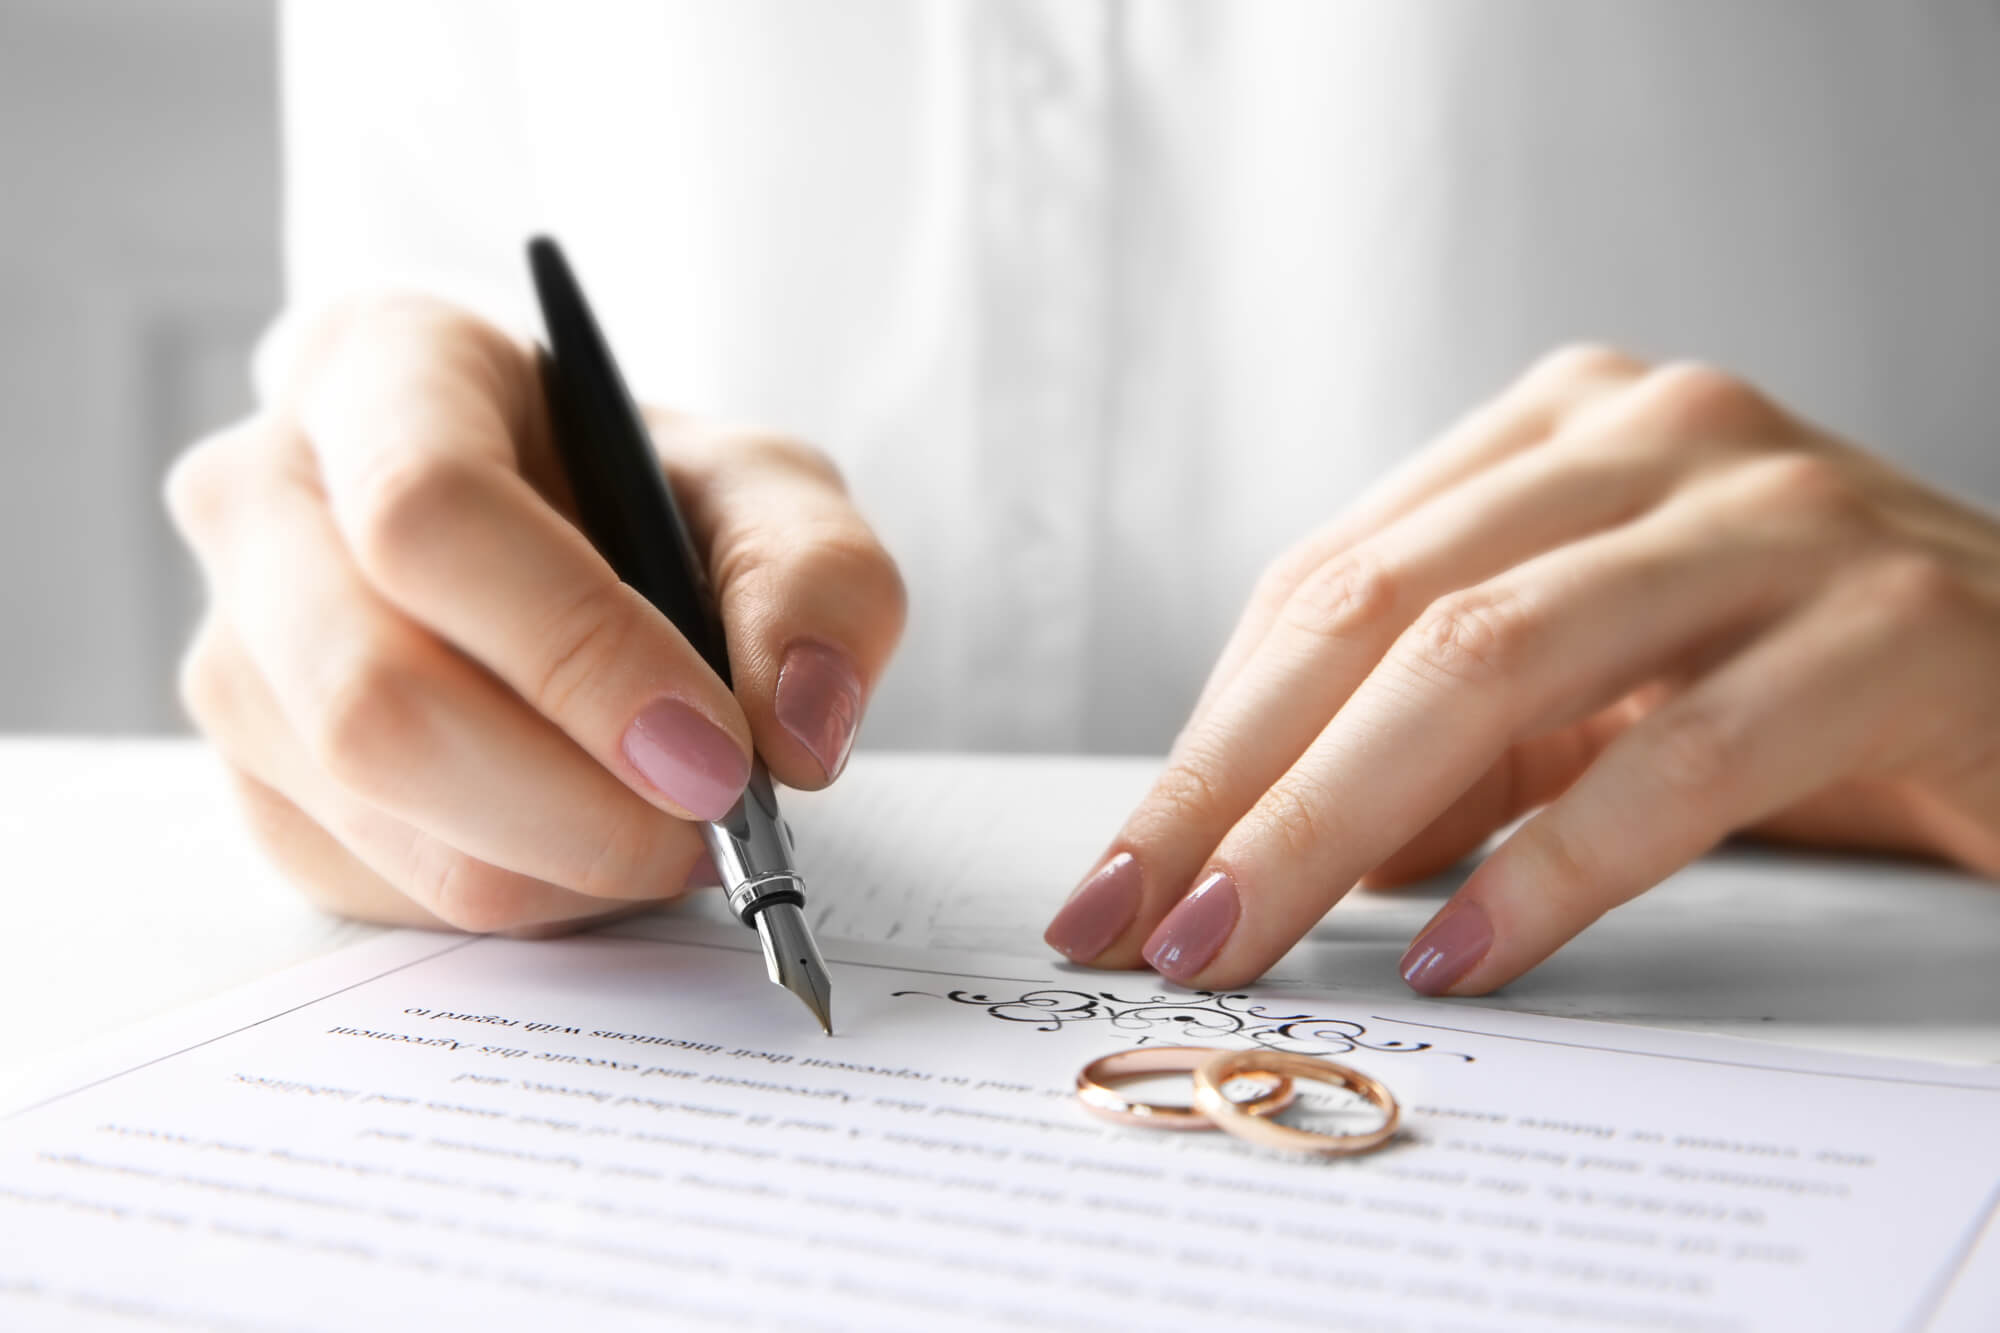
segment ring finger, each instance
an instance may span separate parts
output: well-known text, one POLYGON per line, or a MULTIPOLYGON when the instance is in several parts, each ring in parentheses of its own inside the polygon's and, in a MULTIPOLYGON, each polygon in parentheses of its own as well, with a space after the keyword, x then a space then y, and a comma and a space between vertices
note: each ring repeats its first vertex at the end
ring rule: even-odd
POLYGON ((373 807, 336 785, 311 761, 229 628, 210 620, 199 635, 183 672, 183 696, 231 769, 253 831, 279 865, 319 907, 339 914, 391 925, 448 926, 479 932, 574 920, 604 912, 605 901, 481 861, 373 807))
POLYGON ((1893 767, 1911 728, 1895 725, 1910 698, 1963 697, 1988 670, 1979 657, 1934 634, 1927 642, 1926 574, 1890 569, 1886 577, 1832 588, 1683 694, 1622 734, 1564 795, 1506 840, 1415 939, 1402 964, 1406 981, 1424 994, 1482 994, 1529 970, 1610 908, 1641 893, 1730 835, 1803 798, 1869 759, 1893 767))

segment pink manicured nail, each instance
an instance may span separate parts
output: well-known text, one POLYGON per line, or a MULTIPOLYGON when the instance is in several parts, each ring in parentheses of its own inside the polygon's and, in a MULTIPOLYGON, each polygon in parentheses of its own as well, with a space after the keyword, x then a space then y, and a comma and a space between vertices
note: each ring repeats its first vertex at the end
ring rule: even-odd
POLYGON ((1432 996, 1443 995, 1478 964, 1492 946, 1494 936, 1489 918, 1476 901, 1464 900, 1449 903, 1428 928, 1415 940, 1400 962, 1401 975, 1408 985, 1419 993, 1432 996))
POLYGON ((1202 881, 1155 929, 1142 950, 1147 962, 1169 980, 1186 985, 1219 953, 1240 916, 1240 902, 1236 887, 1227 872, 1215 871, 1202 881))
POLYGON ((675 698, 660 698, 648 705, 628 727, 621 746, 627 759, 659 793, 700 819, 715 820, 728 813, 745 789, 751 765, 732 737, 690 706, 675 698))
POLYGON ((847 761, 859 722, 862 687, 845 654, 827 645, 803 640, 790 645, 784 657, 776 687, 775 712, 779 723, 815 757, 829 781, 838 776, 847 761))
POLYGON ((1102 953, 1128 926, 1137 913, 1143 891, 1139 862, 1127 851, 1111 858, 1083 883, 1049 923, 1044 936, 1046 943, 1074 961, 1087 962, 1102 953))

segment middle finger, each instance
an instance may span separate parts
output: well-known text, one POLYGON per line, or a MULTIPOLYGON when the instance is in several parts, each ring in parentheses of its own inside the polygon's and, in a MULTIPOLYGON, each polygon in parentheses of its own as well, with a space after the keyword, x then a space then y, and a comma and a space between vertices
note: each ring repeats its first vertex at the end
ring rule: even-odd
POLYGON ((1263 972, 1364 874, 1416 835, 1517 741, 1586 717, 1702 648, 1767 619, 1810 587, 1832 535, 1809 526, 1752 522, 1753 486, 1707 486, 1691 491, 1639 521, 1550 552, 1475 587, 1440 600, 1404 635, 1300 758, 1223 838, 1193 891, 1149 935, 1143 954, 1163 974, 1184 984, 1232 985, 1263 972))
POLYGON ((1595 429, 1578 429, 1528 453, 1515 455, 1403 517, 1354 550, 1334 556, 1303 580, 1280 611, 1252 660, 1203 708, 1176 745, 1165 771, 1126 823, 1105 861, 1049 926, 1046 941, 1075 960, 1110 967, 1135 966, 1150 928, 1184 892, 1219 841, 1283 775, 1424 608, 1452 591, 1473 586, 1536 554, 1611 526, 1656 502, 1689 459, 1650 438, 1609 441, 1595 429))

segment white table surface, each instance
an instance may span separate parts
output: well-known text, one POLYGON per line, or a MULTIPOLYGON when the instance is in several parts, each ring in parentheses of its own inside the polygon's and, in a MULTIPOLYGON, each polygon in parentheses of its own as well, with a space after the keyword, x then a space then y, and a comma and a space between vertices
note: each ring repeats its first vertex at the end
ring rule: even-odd
MULTIPOLYGON (((0 1105, 28 1067, 111 1029, 228 988, 375 933, 307 908, 260 858, 235 816, 217 761, 193 741, 113 739, 0 739, 0 839, 8 901, 0 959, 0 1105)), ((1734 850, 1712 857, 1602 921, 1556 958, 1487 1003, 1546 1013, 1686 1028, 1863 1052, 1967 1063, 2000 1063, 2000 887, 1939 869, 1895 863, 1734 850)), ((1154 770, 1154 760, 860 754, 836 791, 787 801, 804 855, 840 863, 843 882, 824 886, 823 934, 1046 957, 1039 928, 1109 837, 1154 770)), ((1451 887, 1451 875, 1407 892, 1351 895, 1275 973, 1282 978, 1360 989, 1393 988, 1395 959, 1451 887)), ((1158 985, 1144 974, 1093 974, 1104 987, 1158 985)), ((712 896, 683 910, 716 916, 712 896)))

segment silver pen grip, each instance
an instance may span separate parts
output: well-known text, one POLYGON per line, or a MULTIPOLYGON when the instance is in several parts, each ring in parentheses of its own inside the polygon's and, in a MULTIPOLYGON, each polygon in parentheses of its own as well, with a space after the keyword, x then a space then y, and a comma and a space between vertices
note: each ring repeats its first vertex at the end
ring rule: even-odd
POLYGON ((751 777, 740 800, 722 819, 701 825, 702 833, 725 888, 730 909, 746 925, 751 925, 760 910, 783 901, 803 907, 803 882, 794 865, 792 833, 779 812, 770 776, 761 759, 753 760, 751 777))
POLYGON ((742 923, 757 930, 771 981, 786 988, 805 1003, 825 1032, 831 1034, 831 983, 823 960, 804 915, 803 883, 793 864, 793 836, 779 811, 769 774, 761 760, 754 760, 750 780, 741 799, 723 819, 702 825, 704 838, 722 878, 730 908, 742 923))

